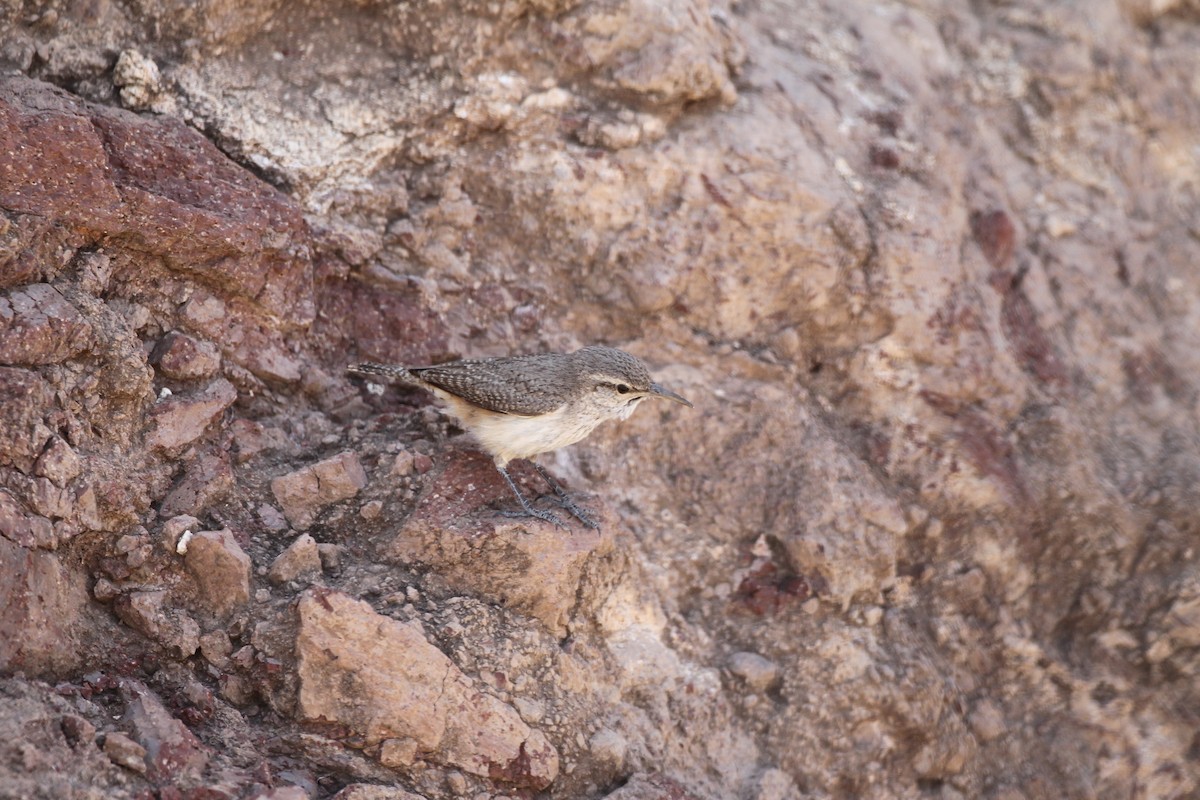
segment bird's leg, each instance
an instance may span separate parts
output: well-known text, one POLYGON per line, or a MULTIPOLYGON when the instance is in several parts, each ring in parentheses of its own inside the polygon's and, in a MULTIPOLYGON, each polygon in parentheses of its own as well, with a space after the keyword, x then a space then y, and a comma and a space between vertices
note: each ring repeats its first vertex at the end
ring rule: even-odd
MULTIPOLYGON (((497 464, 496 468, 506 481, 516 496, 523 510, 525 515, 549 522, 557 527, 566 528, 563 522, 556 516, 549 512, 534 508, 522 494, 504 467, 497 464)), ((518 512, 512 512, 500 511, 503 516, 523 516, 518 512)))
POLYGON ((561 505, 587 527, 598 531, 601 527, 590 515, 576 503, 556 480, 540 465, 535 461, 530 460, 531 464, 557 496, 561 505))

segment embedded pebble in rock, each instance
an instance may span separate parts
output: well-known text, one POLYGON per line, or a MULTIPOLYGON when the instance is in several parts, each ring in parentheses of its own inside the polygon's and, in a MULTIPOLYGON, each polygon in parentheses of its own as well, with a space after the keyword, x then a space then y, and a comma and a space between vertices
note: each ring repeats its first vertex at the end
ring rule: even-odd
POLYGON ((106 734, 103 748, 105 753, 114 764, 141 773, 145 773, 147 769, 145 758, 147 750, 124 733, 114 731, 106 734))
POLYGON ((353 497, 368 483, 356 453, 349 451, 272 480, 271 489, 285 516, 292 526, 299 530, 305 530, 312 525, 321 509, 330 504, 353 497))
POLYGON ((411 766, 415 761, 418 748, 418 744, 414 739, 408 738, 401 739, 388 739, 383 741, 380 746, 380 753, 379 757, 380 763, 387 767, 396 768, 411 766))
POLYGON ((200 520, 193 516, 187 515, 180 515, 168 519, 163 525, 161 541, 164 549, 171 554, 177 554, 180 540, 184 533, 189 531, 193 533, 202 529, 200 520))
POLYGON ((755 691, 761 692, 770 688, 777 679, 779 670, 778 665, 756 653, 748 652, 736 652, 730 656, 727 665, 731 672, 743 680, 748 687, 755 691))
POLYGON ((199 649, 204 658, 211 664, 220 668, 226 665, 232 652, 232 643, 228 634, 223 630, 214 630, 205 633, 199 637, 199 649))
POLYGON ((335 570, 339 568, 341 564, 342 554, 344 549, 342 546, 332 543, 318 543, 318 549, 319 555, 324 569, 329 570, 335 570))
POLYGON ((628 742, 624 736, 608 728, 601 728, 589 739, 589 749, 592 755, 601 762, 620 768, 624 763, 628 747, 628 742))
POLYGON ((69 445, 59 437, 55 436, 51 438, 34 465, 35 474, 48 478, 58 486, 63 487, 80 474, 82 467, 80 459, 69 445))
POLYGON ((413 453, 408 450, 401 450, 395 457, 390 472, 391 476, 396 477, 406 477, 413 474, 415 461, 413 453))
POLYGON ((252 563, 228 528, 218 531, 196 531, 188 544, 185 562, 197 585, 206 604, 206 610, 219 617, 225 616, 249 601, 252 563))
POLYGON ((216 346, 183 333, 172 331, 163 336, 150 356, 150 363, 156 365, 166 377, 178 380, 194 380, 208 378, 215 375, 220 366, 220 355, 216 346))
POLYGON ((314 578, 321 574, 322 564, 317 543, 309 534, 301 534, 273 561, 268 573, 268 578, 272 583, 279 585, 298 580, 314 578))

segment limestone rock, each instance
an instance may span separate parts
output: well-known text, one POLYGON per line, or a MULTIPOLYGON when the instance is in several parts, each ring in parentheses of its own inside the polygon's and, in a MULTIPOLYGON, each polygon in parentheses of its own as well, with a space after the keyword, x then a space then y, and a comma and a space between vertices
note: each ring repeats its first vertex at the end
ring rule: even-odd
POLYGON ((330 504, 353 497, 367 484, 367 479, 356 454, 351 450, 275 479, 271 483, 271 489, 291 525, 299 530, 305 530, 311 526, 320 510, 330 504))
POLYGON ((730 655, 728 663, 729 670, 744 681, 753 691, 763 692, 772 686, 778 677, 779 669, 778 665, 756 653, 740 651, 730 655))
POLYGON ((509 783, 541 790, 550 784, 558 774, 558 754, 541 732, 528 728, 513 708, 478 690, 448 658, 426 640, 418 625, 397 622, 374 612, 369 605, 329 590, 308 590, 299 601, 300 629, 297 644, 300 683, 299 712, 304 719, 336 721, 349 727, 371 745, 398 738, 413 739, 422 758, 461 768, 479 776, 501 776, 509 783))

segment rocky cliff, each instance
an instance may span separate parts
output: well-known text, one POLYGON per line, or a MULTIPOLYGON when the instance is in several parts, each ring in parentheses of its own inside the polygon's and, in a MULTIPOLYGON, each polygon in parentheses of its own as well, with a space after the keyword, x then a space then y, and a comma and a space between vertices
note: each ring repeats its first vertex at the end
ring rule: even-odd
MULTIPOLYGON (((1200 793, 1200 270, 1200 5, 1193 0, 1100 0, 1091 3, 821 0, 523 0, 435 3, 124 0, 4 2, 0 22, 0 798, 399 800, 454 798, 1184 798, 1200 793), (543 461, 603 519, 600 532, 504 518, 508 487, 426 395, 349 380, 344 365, 572 349, 596 342, 633 351, 697 408, 652 406, 543 461)), ((542 488, 534 471, 516 470, 530 493, 542 488)))

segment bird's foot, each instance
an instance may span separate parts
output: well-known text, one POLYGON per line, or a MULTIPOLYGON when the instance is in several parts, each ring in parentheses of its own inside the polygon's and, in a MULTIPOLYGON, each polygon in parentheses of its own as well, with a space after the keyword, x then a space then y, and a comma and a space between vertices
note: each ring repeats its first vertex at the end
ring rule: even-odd
POLYGON ((578 505, 560 484, 540 465, 535 460, 530 462, 546 483, 555 493, 557 502, 587 527, 594 530, 600 530, 599 524, 588 512, 578 505))
POLYGON ((552 524, 556 527, 566 530, 569 527, 557 516, 550 512, 535 508, 531 506, 525 506, 522 510, 518 511, 512 510, 500 510, 498 513, 502 516, 510 518, 525 518, 532 517, 552 524))
POLYGON ((566 493, 562 493, 553 498, 551 498, 588 528, 599 531, 600 527, 598 523, 590 513, 579 505, 566 493))

